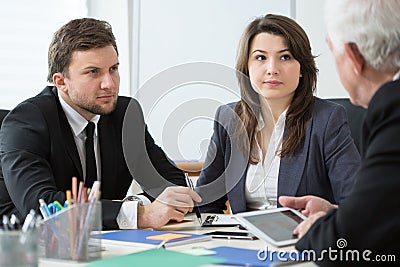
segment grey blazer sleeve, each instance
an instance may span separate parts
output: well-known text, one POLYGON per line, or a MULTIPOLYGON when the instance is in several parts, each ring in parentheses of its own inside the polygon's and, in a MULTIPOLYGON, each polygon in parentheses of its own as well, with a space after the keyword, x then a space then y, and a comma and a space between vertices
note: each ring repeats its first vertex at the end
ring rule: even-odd
POLYGON ((328 176, 330 181, 334 198, 336 203, 341 203, 349 194, 353 186, 354 176, 357 171, 358 171, 360 162, 360 157, 350 133, 350 129, 348 123, 346 111, 342 106, 336 105, 336 108, 332 112, 327 122, 323 137, 323 153, 328 176))
POLYGON ((221 123, 221 109, 225 106, 221 106, 217 109, 214 121, 213 132, 203 167, 196 185, 203 200, 200 208, 202 212, 218 213, 222 213, 226 207, 225 203, 227 200, 224 184, 225 178, 225 160, 227 145, 229 149, 229 140, 227 140, 227 134, 226 130, 221 123), (220 194, 221 196, 210 203, 209 199, 214 199, 210 192, 212 192, 210 186, 216 186, 211 184, 217 180, 220 180, 218 184, 224 186, 218 190, 215 191, 219 192, 225 192, 220 194))

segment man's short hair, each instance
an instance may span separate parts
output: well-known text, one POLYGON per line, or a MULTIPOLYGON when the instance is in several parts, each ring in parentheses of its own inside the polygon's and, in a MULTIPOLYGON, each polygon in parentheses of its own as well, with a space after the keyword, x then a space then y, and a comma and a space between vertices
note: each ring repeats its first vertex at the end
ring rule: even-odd
POLYGON ((114 35, 113 35, 111 26, 108 22, 91 18, 84 18, 72 20, 60 28, 54 35, 48 51, 48 75, 47 79, 49 82, 53 82, 53 75, 56 73, 61 73, 66 76, 68 75, 68 68, 70 64, 73 52, 76 51, 83 51, 95 48, 101 48, 112 45, 118 56, 118 51, 114 35))

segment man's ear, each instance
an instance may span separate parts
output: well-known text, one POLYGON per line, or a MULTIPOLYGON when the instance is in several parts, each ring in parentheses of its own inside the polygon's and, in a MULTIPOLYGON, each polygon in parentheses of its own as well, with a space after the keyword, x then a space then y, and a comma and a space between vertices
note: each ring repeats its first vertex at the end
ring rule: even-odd
POLYGON ((361 53, 360 52, 356 44, 354 43, 345 43, 344 46, 344 51, 347 55, 353 67, 354 72, 359 75, 362 74, 363 71, 365 66, 365 60, 361 53))
POLYGON ((63 91, 64 93, 67 89, 65 82, 65 80, 64 75, 58 72, 54 74, 53 75, 53 82, 57 89, 63 91))

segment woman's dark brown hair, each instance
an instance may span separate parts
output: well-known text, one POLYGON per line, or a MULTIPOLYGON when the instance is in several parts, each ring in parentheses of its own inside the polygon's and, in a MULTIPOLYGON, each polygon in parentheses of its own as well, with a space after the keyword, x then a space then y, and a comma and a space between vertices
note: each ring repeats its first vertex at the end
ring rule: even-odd
MULTIPOLYGON (((287 17, 279 15, 268 14, 253 21, 248 25, 243 34, 239 45, 236 68, 239 74, 237 76, 239 82, 241 94, 241 99, 235 107, 235 111, 241 119, 245 129, 245 133, 238 132, 237 138, 241 139, 243 134, 247 134, 250 147, 244 148, 252 151, 254 146, 257 122, 257 118, 260 111, 260 103, 258 94, 252 87, 248 77, 249 75, 248 64, 251 44, 255 36, 260 33, 267 33, 283 37, 284 40, 294 58, 300 63, 300 72, 302 75, 295 93, 286 115, 286 121, 287 133, 284 137, 280 153, 280 157, 293 156, 304 140, 306 122, 310 118, 314 99, 313 93, 316 87, 318 68, 317 70, 314 58, 311 52, 311 48, 309 40, 304 30, 293 20, 287 17)), ((251 152, 249 158, 249 163, 255 164, 259 161, 257 153, 251 152)))

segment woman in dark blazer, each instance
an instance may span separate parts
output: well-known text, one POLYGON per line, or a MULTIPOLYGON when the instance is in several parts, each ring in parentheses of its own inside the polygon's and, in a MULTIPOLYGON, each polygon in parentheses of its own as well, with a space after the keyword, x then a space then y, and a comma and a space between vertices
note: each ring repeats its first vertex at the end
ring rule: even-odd
POLYGON ((317 79, 317 70, 307 35, 301 27, 291 19, 283 16, 270 14, 256 19, 248 25, 240 41, 236 69, 242 97, 239 102, 221 106, 217 111, 214 124, 214 131, 203 168, 197 183, 198 190, 203 199, 201 207, 202 211, 219 213, 226 209, 225 200, 229 200, 232 212, 236 213, 250 210, 276 208, 279 195, 299 196, 306 195, 316 195, 335 203, 340 203, 349 193, 353 184, 353 175, 360 166, 360 157, 351 137, 345 109, 341 106, 313 96, 317 79))

